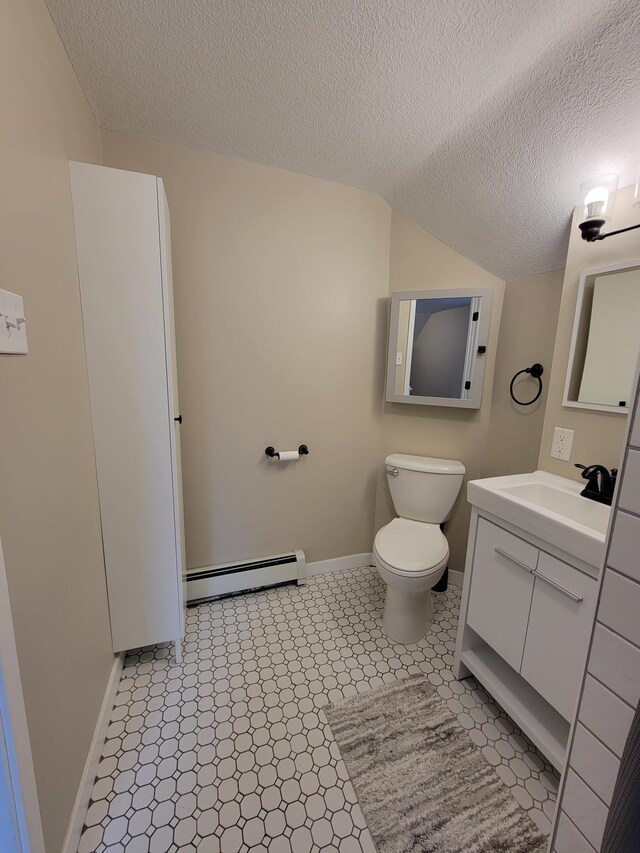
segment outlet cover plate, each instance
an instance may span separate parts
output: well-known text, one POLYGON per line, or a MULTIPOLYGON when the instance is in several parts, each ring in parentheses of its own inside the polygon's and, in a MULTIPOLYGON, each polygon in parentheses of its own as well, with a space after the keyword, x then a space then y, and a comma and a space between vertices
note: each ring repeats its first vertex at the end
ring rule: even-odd
POLYGON ((566 461, 570 461, 574 431, 569 429, 559 427, 555 427, 554 432, 551 449, 551 457, 566 461))

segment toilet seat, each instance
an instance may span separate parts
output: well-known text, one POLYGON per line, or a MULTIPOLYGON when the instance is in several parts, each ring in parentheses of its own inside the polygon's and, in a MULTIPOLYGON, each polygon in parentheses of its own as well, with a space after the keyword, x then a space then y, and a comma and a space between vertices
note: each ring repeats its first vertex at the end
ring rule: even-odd
POLYGON ((389 572, 403 576, 423 576, 438 572, 446 565, 449 557, 449 547, 446 539, 438 525, 425 523, 403 518, 397 518, 378 531, 373 545, 374 555, 389 572))

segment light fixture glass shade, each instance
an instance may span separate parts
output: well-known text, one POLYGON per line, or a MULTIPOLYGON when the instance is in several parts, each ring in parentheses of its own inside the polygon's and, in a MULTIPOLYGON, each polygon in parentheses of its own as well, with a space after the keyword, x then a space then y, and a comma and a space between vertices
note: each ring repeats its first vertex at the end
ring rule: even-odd
POLYGON ((578 222, 594 219, 606 221, 612 216, 613 206, 618 185, 618 176, 614 174, 608 174, 587 180, 581 185, 578 212, 578 222))
POLYGON ((640 208, 640 165, 639 165, 637 174, 636 178, 634 194, 633 203, 634 208, 640 208))

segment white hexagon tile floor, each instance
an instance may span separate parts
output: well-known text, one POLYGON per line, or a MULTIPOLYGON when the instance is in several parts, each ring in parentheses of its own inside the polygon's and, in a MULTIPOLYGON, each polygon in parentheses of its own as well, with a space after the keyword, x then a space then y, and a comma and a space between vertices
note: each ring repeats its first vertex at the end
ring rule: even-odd
POLYGON ((362 853, 376 853, 347 772, 321 710, 324 704, 414 673, 426 674, 512 793, 544 832, 550 829, 558 783, 557 773, 472 678, 459 683, 452 674, 460 590, 452 585, 446 593, 434 593, 434 624, 426 639, 407 647, 388 640, 382 630, 383 583, 372 567, 312 577, 304 587, 282 586, 189 607, 182 665, 174 665, 168 645, 145 650, 127 656, 78 853, 188 853, 362 853))

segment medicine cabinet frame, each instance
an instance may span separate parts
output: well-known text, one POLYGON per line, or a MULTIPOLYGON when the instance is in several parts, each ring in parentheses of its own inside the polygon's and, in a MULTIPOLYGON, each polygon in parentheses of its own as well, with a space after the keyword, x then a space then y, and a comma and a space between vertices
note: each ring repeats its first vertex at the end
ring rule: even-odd
POLYGON ((452 289, 394 292, 391 298, 385 391, 385 401, 393 403, 473 409, 479 409, 481 404, 487 350, 492 309, 493 292, 491 288, 458 288, 452 289), (416 301, 432 299, 466 299, 479 300, 473 335, 469 334, 465 358, 464 375, 470 384, 467 398, 462 398, 400 394, 395 393, 396 364, 399 336, 400 305, 402 301, 416 301))
MULTIPOLYGON (((563 407, 628 415, 630 406, 623 406, 582 401, 577 399, 581 382, 590 329, 594 282, 598 276, 640 268, 640 258, 581 271, 576 307, 574 317, 570 349, 566 373, 562 403, 563 407)), ((628 394, 632 393, 631 387, 628 394)))

